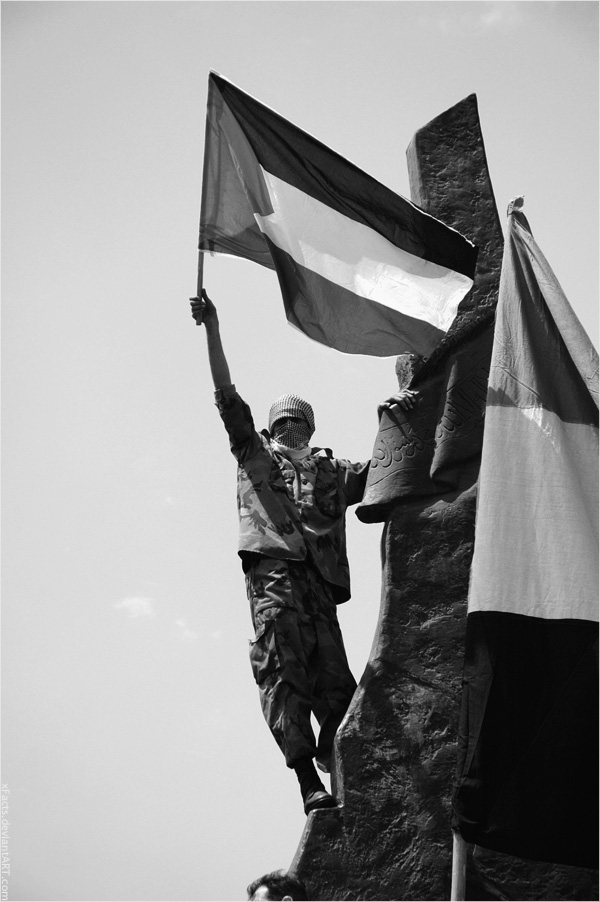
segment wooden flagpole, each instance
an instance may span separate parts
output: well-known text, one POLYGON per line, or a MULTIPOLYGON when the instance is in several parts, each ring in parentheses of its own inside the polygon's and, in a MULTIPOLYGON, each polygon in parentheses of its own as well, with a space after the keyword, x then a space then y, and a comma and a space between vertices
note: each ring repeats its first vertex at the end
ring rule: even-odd
POLYGON ((203 286, 203 275, 204 253, 203 251, 199 251, 198 256, 198 265, 197 288, 197 297, 201 298, 203 286))
MULTIPOLYGON (((203 251, 199 251, 198 256, 198 263, 197 286, 197 297, 201 299, 202 298, 203 282, 203 273, 204 255, 203 251)), ((197 325, 202 325, 202 317, 196 320, 197 325)))
MULTIPOLYGON (((208 167, 210 152, 210 138, 211 130, 210 121, 211 99, 211 76, 213 69, 209 73, 207 106, 205 124, 204 156, 203 161, 200 212, 200 233, 202 233, 203 212, 206 208, 206 202, 209 179, 208 167)), ((203 278, 204 252, 199 249, 198 260, 197 293, 198 298, 202 299, 203 278)), ((201 325, 202 319, 200 318, 196 325, 201 325)))
POLYGON ((451 902, 464 902, 466 895, 466 872, 467 850, 467 844, 458 831, 453 833, 453 849, 452 872, 451 895, 451 902))

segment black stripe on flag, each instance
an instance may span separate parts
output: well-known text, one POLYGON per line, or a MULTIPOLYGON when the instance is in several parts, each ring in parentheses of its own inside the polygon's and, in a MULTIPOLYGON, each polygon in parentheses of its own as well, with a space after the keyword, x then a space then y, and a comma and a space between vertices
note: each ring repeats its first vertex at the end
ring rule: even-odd
POLYGON ((322 143, 229 82, 212 73, 210 77, 243 130, 259 162, 267 171, 348 217, 377 231, 395 245, 418 257, 473 278, 478 250, 461 235, 389 189, 322 143))
POLYGON ((459 734, 459 761, 463 761, 453 806, 465 841, 524 858, 592 868, 598 868, 598 723, 591 713, 598 710, 597 656, 598 652, 598 624, 583 620, 550 620, 507 613, 475 612, 468 614, 463 704, 459 734))
POLYGON ((341 352, 386 357, 408 352, 427 356, 443 337, 445 333, 428 323, 401 313, 386 306, 362 297, 334 283, 295 261, 266 237, 279 281, 288 321, 309 337, 341 352), (365 344, 365 336, 369 337, 370 345, 365 344))

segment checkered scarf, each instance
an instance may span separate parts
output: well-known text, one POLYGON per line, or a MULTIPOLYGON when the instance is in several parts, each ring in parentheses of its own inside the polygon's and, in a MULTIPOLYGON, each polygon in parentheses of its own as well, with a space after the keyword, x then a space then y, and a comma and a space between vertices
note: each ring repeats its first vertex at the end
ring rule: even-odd
POLYGON ((296 395, 289 394, 279 397, 272 405, 269 414, 269 430, 278 443, 289 448, 299 448, 308 443, 315 429, 314 413, 310 404, 296 395), (278 428, 278 421, 289 417, 301 418, 301 422, 289 423, 280 423, 278 428))

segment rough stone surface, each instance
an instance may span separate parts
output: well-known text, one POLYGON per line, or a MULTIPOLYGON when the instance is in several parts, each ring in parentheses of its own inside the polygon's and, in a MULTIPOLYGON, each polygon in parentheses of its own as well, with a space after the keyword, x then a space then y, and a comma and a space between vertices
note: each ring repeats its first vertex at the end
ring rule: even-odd
POLYGON ((454 489, 466 462, 480 455, 489 367, 493 335, 493 318, 497 298, 503 246, 502 233, 489 174, 475 95, 471 95, 417 132, 407 151, 412 200, 427 211, 462 233, 479 248, 474 286, 461 304, 452 327, 429 359, 404 356, 397 364, 397 373, 401 381, 412 371, 411 385, 420 391, 419 406, 406 417, 400 410, 383 412, 373 452, 373 462, 364 500, 359 509, 359 517, 365 521, 383 520, 396 502, 426 494, 438 496, 454 489))
MULTIPOLYGON (((407 151, 407 156, 412 200, 428 212, 455 228, 476 244, 479 249, 476 281, 470 296, 461 303, 458 316, 449 334, 450 339, 461 333, 465 317, 484 315, 487 309, 496 305, 499 273, 498 240, 501 235, 501 227, 490 178, 484 144, 480 126, 476 96, 472 94, 439 116, 416 133, 407 151)), ((444 348, 447 338, 440 346, 441 352, 444 348)))
MULTIPOLYGON (((410 381, 425 399, 416 415, 382 419, 375 445, 375 460, 388 463, 374 467, 360 519, 385 522, 382 543, 382 583, 380 616, 370 658, 345 721, 338 732, 332 781, 339 808, 311 813, 291 867, 306 881, 312 899, 437 900, 450 898, 452 843, 450 824, 461 685, 469 567, 472 553, 476 491, 483 413, 481 379, 485 382, 491 344, 490 322, 497 294, 502 240, 480 132, 476 101, 473 94, 420 131, 408 150, 412 200, 474 240, 481 249, 474 288, 451 332, 429 360, 406 356, 398 360, 396 370, 400 386, 410 381)), ((597 899, 596 872, 525 861, 476 848, 468 852, 467 899, 597 899)))

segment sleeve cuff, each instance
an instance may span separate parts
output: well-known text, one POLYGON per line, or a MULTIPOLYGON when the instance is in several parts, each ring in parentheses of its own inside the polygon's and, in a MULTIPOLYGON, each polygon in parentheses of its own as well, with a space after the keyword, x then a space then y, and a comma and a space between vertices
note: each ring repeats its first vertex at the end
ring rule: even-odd
POLYGON ((234 384, 229 384, 231 385, 224 386, 216 390, 214 394, 215 402, 217 404, 228 398, 232 397, 236 392, 236 388, 234 384))

